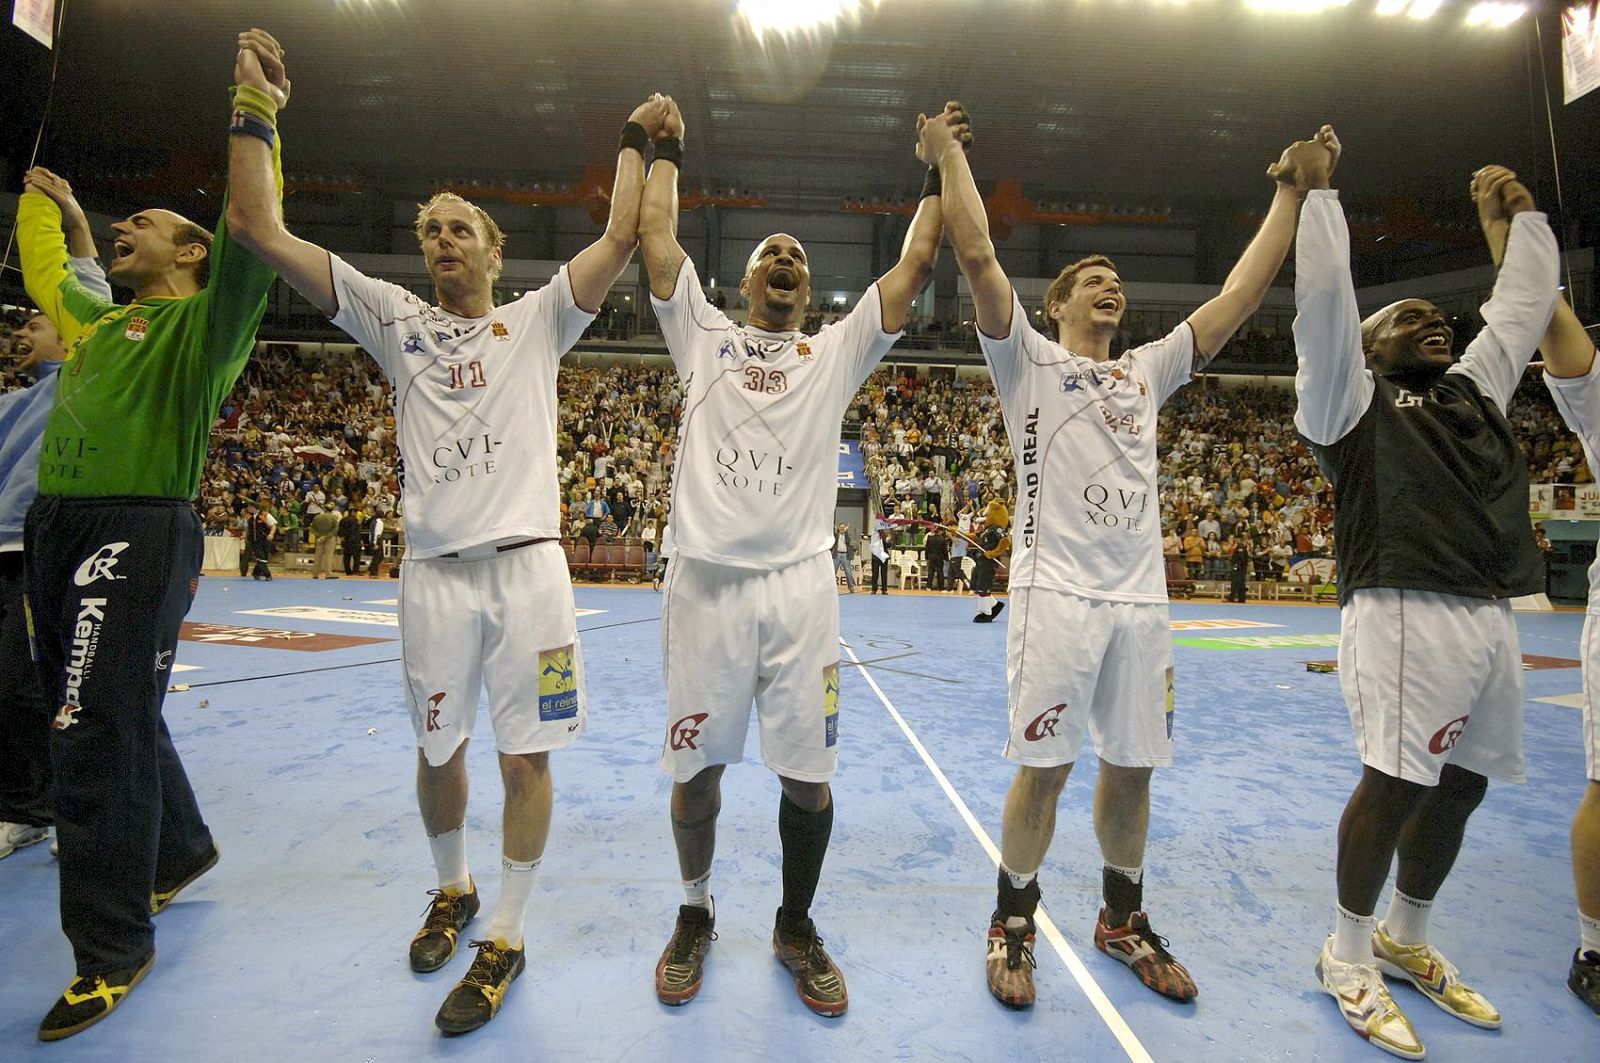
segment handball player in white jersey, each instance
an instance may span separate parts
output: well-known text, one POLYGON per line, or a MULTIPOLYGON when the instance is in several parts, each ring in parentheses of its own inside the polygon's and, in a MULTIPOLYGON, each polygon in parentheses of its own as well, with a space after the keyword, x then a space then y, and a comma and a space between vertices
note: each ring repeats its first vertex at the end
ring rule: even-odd
MULTIPOLYGON (((673 935, 656 968, 656 992, 663 1003, 684 1004, 698 992, 715 921, 709 883, 724 766, 740 761, 754 701, 764 760, 779 777, 783 896, 773 935, 774 952, 792 973, 802 1002, 821 1015, 840 1016, 848 1005, 847 987, 808 917, 834 819, 829 783, 837 765, 839 667, 838 610, 831 558, 840 430, 846 404, 902 332, 914 298, 931 276, 942 232, 936 172, 932 170, 897 265, 864 294, 851 314, 812 337, 797 331, 810 302, 810 269, 803 246, 787 233, 768 237, 751 253, 740 289, 750 306, 749 325, 736 325, 705 299, 696 270, 675 238, 682 119, 674 107, 655 154, 641 209, 640 239, 657 315, 686 393, 672 487, 673 562, 666 578, 662 620, 668 711, 662 766, 674 780, 670 814, 686 894, 673 935)), ((962 117, 952 114, 953 137, 967 137, 962 117)))
MULTIPOLYGON (((1600 557, 1589 569, 1588 609, 1582 635, 1582 663, 1585 688, 1583 730, 1588 783, 1571 827, 1572 861, 1577 895, 1580 939, 1570 964, 1567 987, 1594 1012, 1600 1016, 1600 557)), ((1557 299, 1554 315, 1540 345, 1546 383, 1568 425, 1579 436, 1589 468, 1600 469, 1600 360, 1596 359, 1595 345, 1565 299, 1557 299)))
POLYGON ((1096 255, 1066 267, 1044 298, 1053 340, 1037 333, 996 258, 981 200, 949 119, 939 115, 922 129, 923 154, 942 169, 946 225, 974 298, 981 344, 1002 404, 1016 465, 1018 495, 1013 515, 1007 660, 1010 730, 1005 755, 1019 765, 1005 805, 997 907, 988 932, 986 963, 990 992, 1010 1007, 1032 1005, 1037 876, 1054 831, 1057 802, 1087 729, 1100 761, 1093 820, 1104 860, 1104 902, 1094 933, 1096 947, 1126 964, 1151 988, 1177 1001, 1193 1000, 1197 991, 1188 971, 1169 953, 1143 911, 1142 882, 1152 768, 1171 764, 1173 714, 1171 651, 1157 491, 1157 411, 1167 398, 1201 371, 1256 308, 1285 259, 1293 237, 1298 202, 1297 169, 1312 156, 1330 154, 1322 141, 1296 143, 1268 171, 1278 188, 1265 222, 1216 296, 1165 337, 1112 359, 1109 348, 1127 305, 1122 282, 1110 260, 1096 255))
MULTIPOLYGON (((269 155, 263 150, 259 172, 234 175, 229 221, 238 238, 369 351, 389 380, 401 461, 407 552, 400 585, 400 622, 407 701, 418 740, 418 798, 440 882, 410 949, 411 967, 418 972, 437 970, 453 957, 459 934, 480 906, 465 853, 466 748, 485 684, 505 791, 501 896, 472 967, 442 1005, 435 1022, 446 1033, 465 1033, 490 1021, 524 964, 523 920, 549 829, 553 796, 547 753, 574 743, 585 727, 581 660, 570 581, 561 546, 556 461, 556 380, 558 360, 575 343, 632 255, 644 172, 643 151, 666 116, 659 96, 636 108, 624 129, 606 234, 574 258, 544 287, 500 307, 492 302, 505 236, 485 211, 450 193, 436 195, 418 211, 416 234, 439 301, 433 306, 397 285, 365 276, 336 256, 289 233, 274 206, 269 155)), ((282 81, 281 51, 269 37, 242 42, 269 79, 282 81)))

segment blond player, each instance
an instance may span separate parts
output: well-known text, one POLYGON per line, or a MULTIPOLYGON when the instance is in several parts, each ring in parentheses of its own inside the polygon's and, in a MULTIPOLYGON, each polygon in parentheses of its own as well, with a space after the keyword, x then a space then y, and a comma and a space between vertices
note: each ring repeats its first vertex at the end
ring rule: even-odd
POLYGON ((827 1016, 841 1015, 849 1003, 845 983, 809 916, 834 818, 829 782, 837 765, 839 661, 837 604, 831 562, 839 434, 846 404, 901 333, 915 297, 931 276, 942 228, 934 171, 895 266, 865 293, 851 314, 811 338, 798 331, 810 300, 810 266, 804 248, 787 233, 767 237, 750 255, 740 289, 750 306, 748 325, 736 325, 705 299, 695 268, 676 239, 678 162, 682 153, 682 119, 674 108, 655 153, 641 212, 641 242, 657 314, 685 390, 681 443, 673 471, 672 527, 675 546, 661 617, 669 716, 661 766, 674 780, 670 814, 687 898, 655 973, 658 999, 683 1005, 697 993, 715 920, 709 885, 723 769, 741 758, 753 700, 759 717, 763 756, 782 784, 778 825, 783 853, 783 898, 772 942, 808 1008, 827 1016))
MULTIPOLYGON (((561 548, 555 445, 557 363, 587 326, 633 252, 644 169, 642 150, 666 116, 659 96, 636 108, 624 129, 606 234, 561 269, 548 285, 500 307, 492 301, 505 238, 489 214, 455 195, 438 194, 420 209, 415 231, 439 301, 432 306, 399 286, 365 276, 336 256, 288 233, 271 196, 266 138, 236 137, 229 220, 242 241, 369 351, 391 383, 408 539, 400 590, 400 622, 407 701, 418 740, 418 799, 440 881, 425 922, 410 946, 413 970, 435 971, 453 956, 459 933, 480 907, 465 852, 466 750, 482 687, 486 685, 505 793, 501 898, 470 970, 445 1001, 435 1021, 446 1033, 465 1033, 490 1021, 524 964, 523 920, 549 829, 553 796, 547 754, 574 742, 585 727, 581 661, 569 575, 561 548)), ((287 102, 281 49, 270 36, 256 30, 242 37, 237 80, 287 102)))

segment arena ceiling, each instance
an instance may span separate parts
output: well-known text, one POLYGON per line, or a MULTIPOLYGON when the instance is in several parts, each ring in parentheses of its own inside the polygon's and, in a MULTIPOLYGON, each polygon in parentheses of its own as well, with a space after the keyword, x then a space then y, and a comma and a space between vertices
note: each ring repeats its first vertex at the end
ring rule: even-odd
MULTIPOLYGON (((912 152, 914 115, 955 96, 968 104, 979 140, 973 164, 981 180, 1014 179, 1031 200, 1141 207, 1261 204, 1266 185, 1260 173, 1288 141, 1333 121, 1348 148, 1340 182, 1348 197, 1460 202, 1472 168, 1503 161, 1531 179, 1542 202, 1554 206, 1553 156, 1533 17, 1500 31, 1465 28, 1458 0, 1427 21, 1378 17, 1370 0, 1311 16, 1268 15, 1243 9, 1241 0, 1198 0, 1185 6, 1146 0, 880 0, 859 22, 801 38, 759 40, 733 14, 735 0, 175 0, 69 0, 42 162, 74 177, 91 205, 119 212, 144 174, 187 185, 221 170, 233 39, 237 30, 259 23, 285 43, 295 93, 282 122, 287 170, 351 192, 412 197, 442 181, 555 186, 580 181, 586 165, 609 165, 618 128, 636 102, 657 89, 679 99, 688 122, 686 184, 759 196, 774 208, 832 209, 847 199, 913 195, 921 180, 912 152)), ((1595 215, 1600 93, 1562 108, 1552 16, 1542 22, 1567 210, 1595 215)), ((0 68, 6 69, 5 153, 14 172, 31 144, 49 68, 44 49, 7 27, 0 68)))

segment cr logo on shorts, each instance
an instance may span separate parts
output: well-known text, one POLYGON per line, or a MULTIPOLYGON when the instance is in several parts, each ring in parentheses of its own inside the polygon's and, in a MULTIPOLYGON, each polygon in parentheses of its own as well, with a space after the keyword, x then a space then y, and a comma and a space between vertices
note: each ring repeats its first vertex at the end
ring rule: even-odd
POLYGON ((442 729, 438 721, 440 710, 439 706, 446 697, 446 692, 438 692, 428 698, 430 707, 427 711, 425 726, 425 731, 431 733, 442 729))
POLYGON ((1436 732, 1429 741, 1428 748, 1430 753, 1440 754, 1452 749, 1463 732, 1469 717, 1464 715, 1447 723, 1436 732))
POLYGON ((1031 721, 1024 732, 1024 736, 1027 741, 1034 742, 1042 740, 1047 737, 1056 738, 1056 727, 1063 711, 1068 707, 1063 703, 1051 707, 1040 714, 1031 721))
POLYGON ((669 745, 672 750, 677 751, 685 749, 696 750, 697 746, 695 740, 700 734, 699 726, 705 722, 709 714, 697 713, 685 717, 672 724, 669 734, 669 745))
POLYGON ((129 547, 129 542, 114 542, 102 546, 92 555, 84 560, 74 575, 74 583, 78 586, 86 586, 100 579, 119 580, 127 577, 114 574, 111 570, 117 563, 117 556, 129 547))

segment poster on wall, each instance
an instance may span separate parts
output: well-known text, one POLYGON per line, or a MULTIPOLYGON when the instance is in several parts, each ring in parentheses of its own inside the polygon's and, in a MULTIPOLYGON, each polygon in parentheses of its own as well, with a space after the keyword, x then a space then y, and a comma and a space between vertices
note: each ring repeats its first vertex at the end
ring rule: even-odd
POLYGON ((55 19, 55 0, 15 0, 12 20, 15 26, 48 48, 53 45, 53 30, 55 19))
POLYGON ((1587 93, 1600 86, 1600 15, 1595 0, 1579 0, 1566 6, 1562 16, 1562 54, 1564 102, 1570 104, 1587 93))
POLYGON ((1549 519, 1552 515, 1554 495, 1554 484, 1531 484, 1529 490, 1529 514, 1531 519, 1536 521, 1549 519))
POLYGON ((1600 519, 1600 486, 1593 484, 1586 484, 1576 488, 1576 499, 1575 512, 1569 515, 1579 519, 1600 519))

